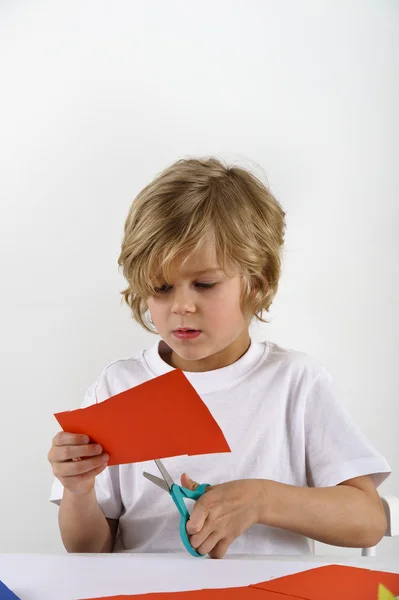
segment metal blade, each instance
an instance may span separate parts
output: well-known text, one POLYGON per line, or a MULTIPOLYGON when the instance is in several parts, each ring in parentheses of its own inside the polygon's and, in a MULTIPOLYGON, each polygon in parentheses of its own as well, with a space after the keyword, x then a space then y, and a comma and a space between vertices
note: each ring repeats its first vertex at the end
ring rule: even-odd
POLYGON ((168 492, 170 492, 170 490, 167 484, 164 480, 146 472, 143 472, 143 476, 161 488, 168 492))
POLYGON ((169 488, 168 492, 169 491, 170 491, 174 482, 173 480, 164 466, 161 461, 161 460, 157 459, 159 460, 155 460, 155 462, 165 481, 169 488))

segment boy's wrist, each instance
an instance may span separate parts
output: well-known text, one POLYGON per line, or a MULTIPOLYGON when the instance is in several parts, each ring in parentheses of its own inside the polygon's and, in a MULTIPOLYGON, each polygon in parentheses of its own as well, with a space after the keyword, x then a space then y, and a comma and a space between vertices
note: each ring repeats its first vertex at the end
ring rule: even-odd
POLYGON ((275 526, 277 512, 276 505, 278 492, 277 489, 279 486, 278 482, 272 480, 262 479, 257 480, 259 484, 258 501, 258 512, 257 510, 258 517, 257 522, 266 525, 275 526))
POLYGON ((305 490, 299 487, 286 484, 276 481, 268 479, 263 479, 258 481, 260 482, 260 501, 258 511, 258 523, 279 528, 287 528, 287 517, 292 518, 293 511, 300 511, 300 503, 303 499, 301 492, 305 490))
POLYGON ((80 493, 69 491, 68 489, 64 488, 63 494, 63 498, 66 497, 69 503, 73 502, 72 503, 77 506, 82 505, 80 506, 85 506, 92 505, 97 503, 97 499, 94 487, 89 492, 80 493))

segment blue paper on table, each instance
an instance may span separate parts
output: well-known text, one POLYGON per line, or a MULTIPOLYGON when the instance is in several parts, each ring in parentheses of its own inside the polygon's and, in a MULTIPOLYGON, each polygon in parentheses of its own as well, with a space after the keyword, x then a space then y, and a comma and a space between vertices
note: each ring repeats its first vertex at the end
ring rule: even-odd
POLYGON ((0 600, 20 600, 20 598, 13 593, 0 579, 0 600))

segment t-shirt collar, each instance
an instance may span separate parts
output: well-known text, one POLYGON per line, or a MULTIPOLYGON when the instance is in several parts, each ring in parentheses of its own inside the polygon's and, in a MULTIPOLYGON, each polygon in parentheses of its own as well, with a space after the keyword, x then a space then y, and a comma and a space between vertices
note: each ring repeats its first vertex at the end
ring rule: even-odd
MULTIPOLYGON (((251 339, 249 348, 244 355, 240 357, 237 361, 227 366, 222 368, 204 372, 198 372, 182 371, 188 380, 195 388, 198 393, 209 393, 218 391, 236 384, 238 380, 244 378, 258 363, 269 347, 266 343, 260 343, 251 339)), ((143 352, 143 357, 146 367, 153 375, 158 376, 174 370, 162 357, 171 352, 171 349, 163 339, 155 343, 152 347, 143 352)))

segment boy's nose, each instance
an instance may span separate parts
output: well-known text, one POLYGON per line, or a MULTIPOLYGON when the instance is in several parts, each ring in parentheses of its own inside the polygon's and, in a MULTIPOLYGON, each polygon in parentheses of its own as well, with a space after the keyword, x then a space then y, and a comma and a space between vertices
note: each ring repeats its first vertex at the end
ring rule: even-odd
POLYGON ((195 312, 195 304, 189 293, 183 293, 175 293, 173 300, 171 309, 173 313, 177 314, 181 314, 195 312))
POLYGON ((179 314, 194 313, 196 309, 194 305, 185 303, 186 304, 174 304, 172 308, 172 312, 175 314, 179 314))

